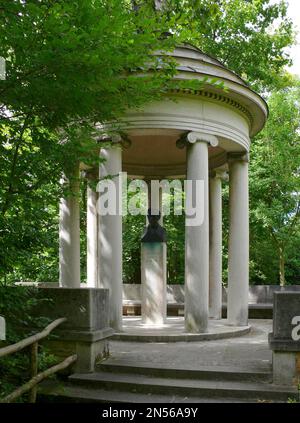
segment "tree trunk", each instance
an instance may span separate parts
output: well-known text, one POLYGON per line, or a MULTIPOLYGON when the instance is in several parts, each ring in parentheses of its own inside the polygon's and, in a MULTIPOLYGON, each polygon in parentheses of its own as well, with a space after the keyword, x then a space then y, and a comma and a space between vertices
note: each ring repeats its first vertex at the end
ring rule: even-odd
POLYGON ((281 246, 279 249, 279 270, 280 282, 280 286, 285 286, 286 281, 285 280, 285 261, 284 252, 281 246))

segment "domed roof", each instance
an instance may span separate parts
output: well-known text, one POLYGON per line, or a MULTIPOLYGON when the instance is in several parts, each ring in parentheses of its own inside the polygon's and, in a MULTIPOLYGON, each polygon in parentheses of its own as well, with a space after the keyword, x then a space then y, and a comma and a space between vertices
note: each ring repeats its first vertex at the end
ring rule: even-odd
POLYGON ((212 67, 214 70, 212 73, 213 77, 217 73, 221 77, 223 77, 239 83, 243 85, 247 86, 247 83, 240 77, 232 71, 227 68, 224 64, 215 58, 204 53, 197 48, 189 44, 185 44, 176 48, 172 55, 173 57, 178 59, 179 65, 176 69, 189 72, 203 73, 207 73, 212 67))
POLYGON ((263 127, 268 116, 268 106, 264 99, 250 88, 244 80, 234 72, 230 70, 218 60, 202 52, 197 48, 189 44, 179 45, 170 55, 177 61, 177 73, 174 79, 182 80, 201 79, 208 76, 223 82, 227 91, 209 84, 209 81, 205 84, 203 89, 212 93, 219 94, 223 93, 226 97, 240 104, 247 112, 251 118, 251 122, 250 135, 253 136, 259 132, 263 127))
MULTIPOLYGON (((209 169, 222 168, 227 168, 228 154, 249 152, 251 142, 250 137, 254 136, 264 127, 268 114, 268 109, 265 101, 247 85, 245 81, 225 66, 218 60, 202 52, 198 49, 190 45, 181 45, 167 54, 175 59, 177 70, 174 77, 175 83, 169 87, 169 92, 156 100, 148 103, 141 109, 129 109, 122 123, 124 132, 131 142, 130 148, 123 149, 123 170, 129 174, 150 179, 160 179, 186 176, 186 149, 178 149, 178 140, 185 137, 188 132, 204 133, 216 137, 218 141, 218 146, 208 146, 209 169), (175 81, 185 81, 193 83, 179 84, 175 81), (199 84, 193 82, 199 81, 199 84)), ((163 57, 164 52, 156 52, 157 56, 163 57)))

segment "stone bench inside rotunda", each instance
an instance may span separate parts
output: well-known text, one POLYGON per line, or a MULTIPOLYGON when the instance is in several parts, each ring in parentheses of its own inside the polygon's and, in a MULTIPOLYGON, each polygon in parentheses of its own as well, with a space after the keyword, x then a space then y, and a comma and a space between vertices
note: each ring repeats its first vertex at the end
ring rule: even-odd
MULTIPOLYGON (((284 291, 300 292, 300 285, 286 286, 282 287, 278 285, 255 285, 249 287, 249 317, 254 318, 271 319, 273 316, 273 298, 274 292, 286 292, 284 291)), ((128 316, 141 314, 141 284, 123 284, 123 314, 128 316)), ((167 312, 168 316, 182 316, 184 313, 184 285, 175 284, 167 286, 167 312)), ((222 290, 222 317, 225 318, 227 311, 227 288, 223 287, 222 290)))

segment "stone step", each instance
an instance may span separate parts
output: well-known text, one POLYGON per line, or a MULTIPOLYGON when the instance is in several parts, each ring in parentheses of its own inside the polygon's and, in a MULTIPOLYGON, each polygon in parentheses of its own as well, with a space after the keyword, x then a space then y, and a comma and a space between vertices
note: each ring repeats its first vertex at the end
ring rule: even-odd
POLYGON ((188 369, 169 366, 158 364, 147 365, 142 363, 136 364, 132 362, 123 360, 108 360, 99 365, 97 370, 108 372, 122 374, 126 373, 160 377, 164 378, 212 380, 221 381, 256 381, 271 382, 272 376, 270 367, 266 365, 266 370, 260 370, 254 369, 252 370, 226 366, 206 366, 188 369))
POLYGON ((154 377, 136 374, 117 374, 105 372, 99 372, 87 374, 73 374, 68 380, 76 386, 82 386, 91 389, 113 390, 127 392, 162 395, 174 395, 204 398, 232 398, 261 401, 263 400, 286 401, 290 398, 298 398, 298 393, 296 389, 273 385, 268 383, 229 381, 195 380, 154 377))
POLYGON ((114 341, 138 342, 157 343, 188 342, 209 341, 239 337, 246 335, 251 331, 251 326, 239 327, 235 327, 226 325, 220 326, 217 322, 211 321, 210 324, 210 331, 205 333, 185 333, 183 329, 183 318, 178 318, 177 323, 174 324, 174 317, 173 322, 170 320, 171 327, 162 329, 153 328, 149 328, 146 333, 144 328, 141 324, 141 320, 139 319, 138 325, 136 320, 131 322, 127 327, 124 327, 124 332, 115 332, 111 339, 114 341), (133 327, 132 322, 136 325, 133 327))
POLYGON ((175 403, 245 403, 258 402, 254 400, 248 400, 237 398, 209 398, 188 396, 153 394, 138 393, 99 389, 70 385, 67 384, 63 386, 51 381, 50 385, 43 383, 41 388, 39 389, 38 402, 47 402, 98 403, 145 403, 143 404, 162 403, 168 404, 175 403))

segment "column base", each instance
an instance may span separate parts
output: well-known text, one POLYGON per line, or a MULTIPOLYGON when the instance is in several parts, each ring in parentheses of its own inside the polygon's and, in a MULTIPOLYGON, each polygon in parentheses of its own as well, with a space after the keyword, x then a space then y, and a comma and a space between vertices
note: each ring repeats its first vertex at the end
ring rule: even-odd
POLYGON ((208 331, 208 322, 206 318, 203 319, 203 321, 196 321, 194 315, 188 316, 185 315, 185 332, 188 333, 195 333, 193 334, 202 333, 207 333, 208 331))

